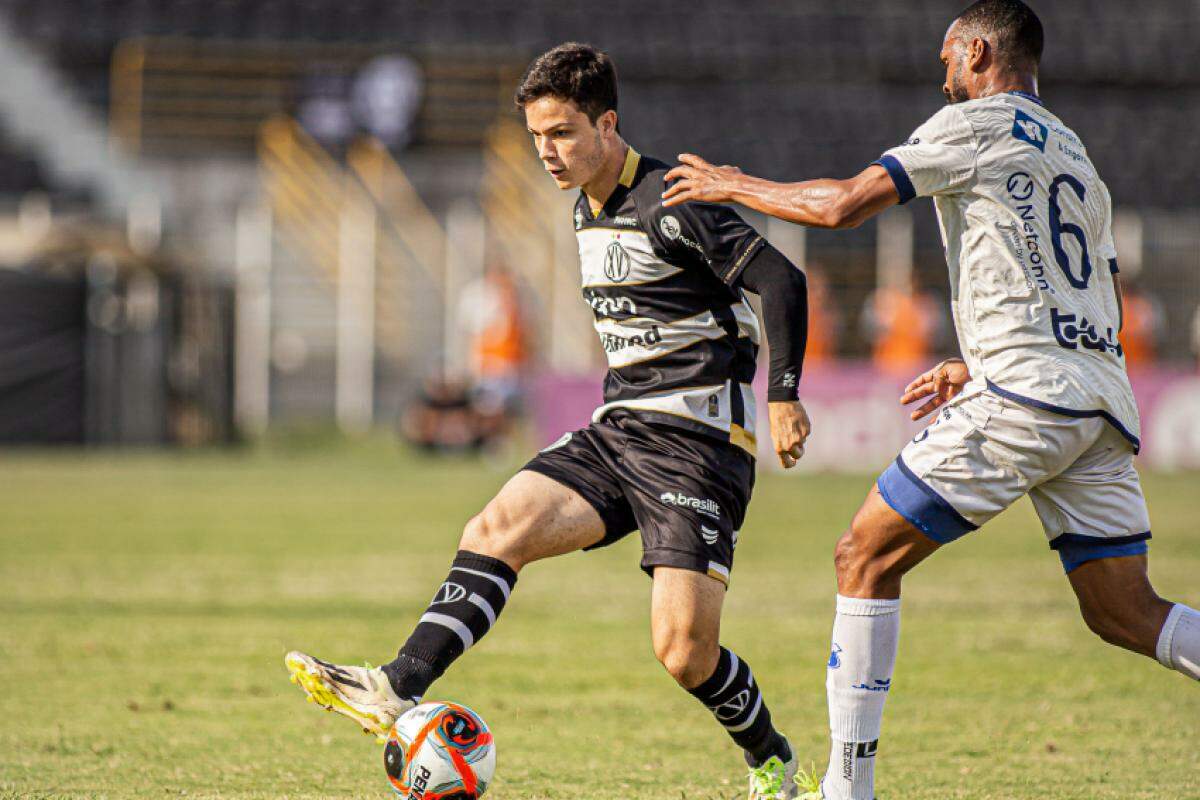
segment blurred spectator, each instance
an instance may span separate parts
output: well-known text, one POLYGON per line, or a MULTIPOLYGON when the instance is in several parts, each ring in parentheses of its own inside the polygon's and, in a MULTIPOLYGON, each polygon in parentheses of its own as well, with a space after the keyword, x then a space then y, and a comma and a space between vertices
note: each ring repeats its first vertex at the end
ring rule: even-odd
POLYGON ((1127 366, 1131 368, 1144 368, 1153 366, 1158 358, 1157 345, 1163 331, 1164 314, 1162 304, 1152 295, 1141 290, 1137 284, 1126 283, 1122 285, 1123 295, 1123 325, 1119 337, 1124 353, 1127 366))
POLYGON ((872 344, 872 360, 876 367, 885 372, 905 375, 928 368, 928 362, 943 338, 946 328, 943 318, 943 307, 933 294, 919 290, 914 277, 906 287, 880 287, 868 295, 861 320, 863 333, 872 344))
POLYGON ((460 329, 465 333, 469 350, 469 368, 476 395, 476 404, 483 413, 514 416, 521 406, 522 380, 528 354, 526 326, 522 313, 519 292, 512 274, 503 263, 489 262, 482 277, 465 286, 459 301, 458 318, 460 329))
POLYGON ((496 427, 491 419, 479 413, 472 404, 467 385, 459 380, 433 375, 426 378, 417 397, 402 415, 400 430, 402 436, 407 442, 427 451, 443 453, 478 451, 496 434, 496 427))
POLYGON ((356 77, 353 87, 353 102, 354 116, 361 126, 394 151, 404 148, 412 137, 412 128, 422 97, 422 72, 414 60, 403 55, 380 56, 367 64, 356 77))
POLYGON ((805 360, 807 364, 827 364, 837 356, 837 338, 842 322, 836 299, 831 295, 828 282, 820 265, 810 262, 805 269, 808 286, 809 320, 809 328, 805 360))

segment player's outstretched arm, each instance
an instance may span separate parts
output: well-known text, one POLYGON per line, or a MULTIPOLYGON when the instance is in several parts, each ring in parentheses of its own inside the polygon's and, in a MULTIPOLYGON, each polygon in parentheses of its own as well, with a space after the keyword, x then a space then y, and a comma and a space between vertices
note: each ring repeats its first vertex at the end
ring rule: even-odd
POLYGON ((693 154, 679 155, 681 163, 664 176, 670 185, 663 195, 664 207, 692 201, 719 203, 736 203, 774 217, 802 225, 832 229, 853 228, 901 200, 894 183, 883 166, 871 165, 854 177, 846 180, 822 179, 791 183, 777 183, 743 173, 738 167, 716 166, 693 154))

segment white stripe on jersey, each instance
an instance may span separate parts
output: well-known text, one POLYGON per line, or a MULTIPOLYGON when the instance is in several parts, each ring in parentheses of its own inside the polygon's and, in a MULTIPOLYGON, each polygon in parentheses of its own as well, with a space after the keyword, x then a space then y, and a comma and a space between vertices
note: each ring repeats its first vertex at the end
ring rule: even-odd
POLYGON ((682 268, 668 264, 655 255, 648 235, 641 231, 609 228, 591 228, 577 231, 580 253, 583 287, 601 287, 630 286, 658 282, 682 272, 682 268))
MULTIPOLYGON (((592 417, 592 422, 598 422, 614 409, 625 408, 669 414, 705 424, 726 433, 735 433, 736 426, 731 424, 731 408, 730 387, 728 383, 722 385, 695 387, 606 403, 595 410, 592 417)), ((741 432, 747 440, 733 442, 753 453, 754 434, 756 427, 756 405, 752 387, 748 384, 737 384, 737 391, 741 392, 745 418, 741 432)))
POLYGON ((668 323, 646 318, 632 318, 620 320, 605 317, 597 319, 594 324, 606 354, 610 368, 620 368, 658 358, 704 340, 715 340, 725 336, 725 331, 716 320, 710 310, 698 315, 668 323))

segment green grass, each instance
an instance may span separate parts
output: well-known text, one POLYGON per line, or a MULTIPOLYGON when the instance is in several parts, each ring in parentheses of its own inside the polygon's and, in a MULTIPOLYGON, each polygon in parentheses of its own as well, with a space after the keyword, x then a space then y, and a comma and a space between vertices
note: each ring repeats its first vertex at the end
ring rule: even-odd
MULTIPOLYGON (((389 797, 379 749, 347 721, 309 706, 286 678, 281 655, 298 646, 336 660, 388 659, 443 576, 461 525, 502 484, 510 468, 417 460, 377 443, 363 447, 185 455, 7 454, 0 465, 0 797, 389 797)), ((1080 623, 1072 595, 1026 501, 981 531, 941 553, 914 574, 905 587, 904 634, 879 760, 881 799, 1200 798, 1200 688, 1147 660, 1100 644, 1080 623)), ((495 800, 707 799, 740 797, 743 771, 739 755, 703 709, 675 686, 653 659, 648 634, 649 583, 637 568, 636 537, 607 550, 537 564, 526 570, 498 628, 436 685, 432 696, 464 701, 483 714, 499 738, 495 800)), ((777 719, 805 759, 822 765, 827 751, 823 684, 833 597, 830 548, 869 485, 871 477, 763 476, 743 534, 727 608, 723 640, 751 662, 777 719)), ((1161 593, 1200 607, 1200 538, 1196 476, 1145 476, 1155 527, 1151 572, 1161 593)))

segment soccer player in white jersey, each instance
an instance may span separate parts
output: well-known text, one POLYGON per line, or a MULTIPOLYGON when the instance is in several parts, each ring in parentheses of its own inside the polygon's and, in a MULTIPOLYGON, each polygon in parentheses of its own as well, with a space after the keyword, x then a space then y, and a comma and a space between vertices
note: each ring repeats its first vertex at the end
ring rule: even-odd
POLYGON ((957 17, 945 35, 941 52, 949 105, 853 179, 776 184, 689 156, 666 177, 679 180, 664 193, 668 207, 688 201, 734 202, 795 223, 828 228, 851 227, 897 203, 932 196, 938 214, 949 267, 953 313, 963 358, 946 360, 911 381, 900 401, 923 401, 911 418, 936 417, 881 476, 836 547, 838 598, 827 677, 832 743, 830 766, 813 798, 871 800, 882 714, 897 654, 901 577, 940 547, 978 528, 1023 495, 1030 495, 1052 549, 1058 552, 1088 627, 1107 642, 1149 657, 1194 679, 1200 679, 1200 612, 1159 598, 1147 578, 1148 512, 1132 460, 1139 447, 1139 421, 1118 338, 1122 314, 1109 194, 1077 136, 1038 98, 1037 75, 1044 37, 1038 17, 1021 0, 980 0, 957 17))

